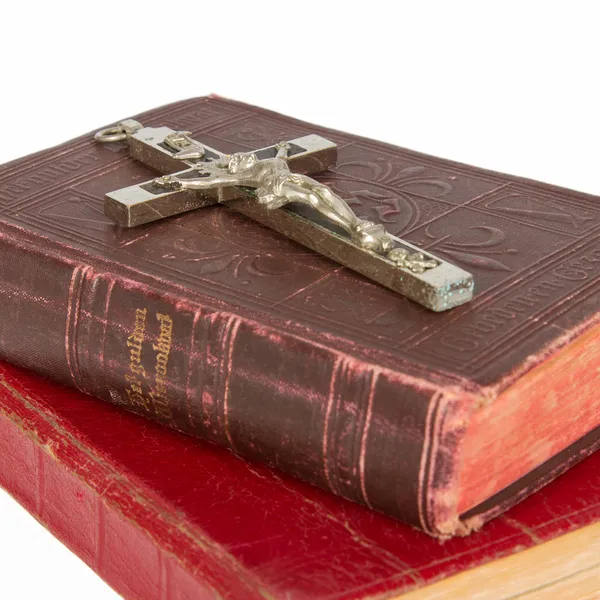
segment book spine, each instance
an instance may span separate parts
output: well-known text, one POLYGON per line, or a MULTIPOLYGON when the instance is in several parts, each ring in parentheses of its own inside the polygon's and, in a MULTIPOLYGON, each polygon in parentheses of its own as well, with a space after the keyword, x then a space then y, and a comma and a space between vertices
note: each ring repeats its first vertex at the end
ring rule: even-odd
POLYGON ((455 444, 458 433, 440 425, 451 421, 452 403, 432 384, 377 367, 309 339, 267 327, 228 310, 218 310, 161 289, 160 280, 149 283, 99 262, 82 260, 71 250, 66 254, 49 245, 23 239, 13 230, 0 231, 0 357, 174 428, 224 446, 250 460, 258 460, 352 500, 387 513, 435 534, 434 520, 430 500, 434 480, 453 486, 453 460, 432 463, 445 436, 455 444))

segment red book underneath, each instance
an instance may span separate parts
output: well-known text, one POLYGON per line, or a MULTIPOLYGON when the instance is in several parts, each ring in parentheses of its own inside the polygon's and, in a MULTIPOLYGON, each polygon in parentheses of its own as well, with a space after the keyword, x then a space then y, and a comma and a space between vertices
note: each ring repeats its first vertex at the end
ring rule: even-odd
POLYGON ((597 447, 600 437, 600 204, 595 197, 448 161, 305 123, 233 101, 210 96, 163 107, 137 117, 144 125, 192 130, 194 137, 223 152, 250 150, 314 133, 335 141, 339 150, 337 167, 318 176, 349 202, 360 217, 383 223, 389 231, 474 273, 475 297, 471 302, 441 314, 432 312, 236 213, 234 204, 216 205, 131 229, 117 226, 102 214, 105 193, 151 179, 157 174, 130 157, 126 143, 98 144, 91 134, 0 167, 0 357, 200 438, 398 518, 441 538, 468 533, 553 479, 597 447))
POLYGON ((262 464, 250 464, 212 444, 177 433, 139 417, 0 362, 0 484, 125 598, 151 600, 197 600, 205 598, 236 598, 248 600, 321 598, 350 599, 395 596, 457 573, 518 552, 600 520, 600 452, 594 455, 471 536, 441 542, 396 520, 330 494, 294 478, 279 475, 262 464))

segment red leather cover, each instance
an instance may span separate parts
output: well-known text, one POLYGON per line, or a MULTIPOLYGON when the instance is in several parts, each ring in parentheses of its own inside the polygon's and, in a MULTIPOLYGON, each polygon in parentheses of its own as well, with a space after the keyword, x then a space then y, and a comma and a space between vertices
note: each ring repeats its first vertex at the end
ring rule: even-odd
MULTIPOLYGON (((594 197, 446 161, 301 122, 243 104, 212 97, 162 107, 138 117, 143 123, 191 130, 196 137, 223 151, 249 149, 315 132, 339 143, 338 167, 321 178, 352 202, 359 215, 384 222, 392 232, 428 248, 474 272, 477 294, 473 302, 443 314, 432 313, 219 205, 128 231, 113 225, 103 215, 103 196, 107 192, 156 175, 130 158, 124 144, 99 145, 90 134, 0 168, 0 357, 181 430, 215 442, 253 460, 260 460, 340 495, 396 516, 432 533, 448 535, 460 530, 457 505, 461 446, 472 415, 599 321, 600 206, 594 197), (153 347, 163 324, 169 332, 168 377, 159 395, 154 377, 158 357, 153 347), (138 326, 145 335, 140 362, 128 342, 138 326)), ((565 469, 574 458, 562 457, 560 464, 549 465, 495 504, 502 509, 565 469)), ((591 452, 600 430, 573 457, 591 452)), ((595 373, 596 364, 589 357, 587 373, 595 373)), ((499 512, 487 505, 484 518, 499 512)))
POLYGON ((205 598, 272 599, 389 597, 535 545, 600 519, 600 452, 593 455, 473 535, 440 542, 404 524, 258 464, 249 464, 213 444, 196 440, 6 364, 0 363, 0 484, 125 598, 150 600, 197 600, 205 598))

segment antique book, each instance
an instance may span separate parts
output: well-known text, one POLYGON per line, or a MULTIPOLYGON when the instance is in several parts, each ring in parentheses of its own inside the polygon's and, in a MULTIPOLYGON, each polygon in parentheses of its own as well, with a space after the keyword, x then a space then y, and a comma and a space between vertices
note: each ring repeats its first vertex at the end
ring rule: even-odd
POLYGON ((257 463, 249 463, 214 445, 179 433, 15 367, 0 363, 0 485, 125 598, 152 600, 195 600, 207 598, 274 599, 327 598, 331 599, 396 598, 406 593, 407 600, 471 597, 474 589, 482 600, 515 598, 560 599, 591 597, 600 590, 600 452, 587 459, 474 534, 441 542, 392 518, 343 499, 257 463))
POLYGON ((130 156, 127 143, 99 144, 90 134, 0 167, 0 358, 228 449, 407 522, 439 538, 468 533, 551 480, 598 447, 600 432, 600 350, 600 205, 595 197, 459 164, 316 126, 233 101, 211 96, 177 103, 135 117, 147 126, 190 130, 194 137, 223 152, 255 149, 317 133, 338 145, 337 165, 317 178, 348 199, 359 216, 384 224, 388 231, 471 272, 476 286, 473 301, 437 314, 241 215, 230 204, 214 205, 134 228, 116 226, 104 213, 104 197, 110 191, 150 180, 158 174, 130 156))

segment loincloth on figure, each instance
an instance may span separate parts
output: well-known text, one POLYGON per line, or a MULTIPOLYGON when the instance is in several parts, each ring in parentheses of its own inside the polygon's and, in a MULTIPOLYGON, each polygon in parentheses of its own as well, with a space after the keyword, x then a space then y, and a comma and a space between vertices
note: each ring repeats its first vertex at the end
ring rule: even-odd
POLYGON ((262 179, 261 184, 256 190, 256 195, 262 203, 271 203, 286 196, 284 187, 289 184, 298 185, 302 187, 308 188, 305 176, 288 172, 279 172, 274 174, 268 175, 262 179))

